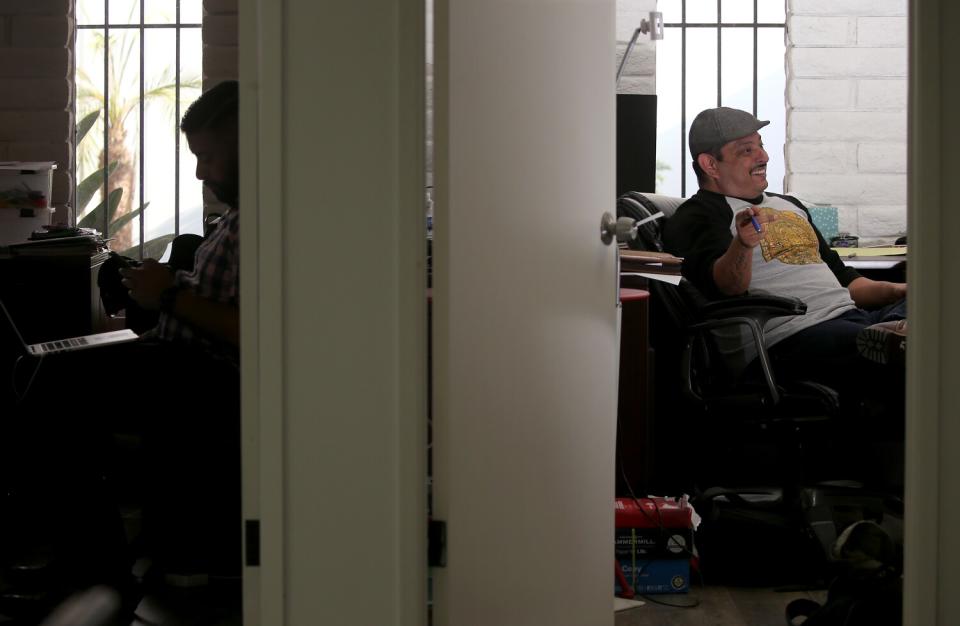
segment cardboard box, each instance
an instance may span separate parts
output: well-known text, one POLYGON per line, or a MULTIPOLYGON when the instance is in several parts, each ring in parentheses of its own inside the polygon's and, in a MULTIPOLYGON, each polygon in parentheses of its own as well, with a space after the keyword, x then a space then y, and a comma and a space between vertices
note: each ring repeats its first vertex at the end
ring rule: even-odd
POLYGON ((680 593, 689 591, 690 560, 693 550, 693 508, 684 500, 675 500, 663 498, 619 498, 615 504, 615 556, 618 567, 623 576, 623 581, 617 576, 615 593, 624 594, 623 582, 636 593, 680 593))
POLYGON ((53 170, 57 167, 56 162, 38 162, 8 161, 0 163, 0 209, 17 208, 49 208, 51 204, 53 170))

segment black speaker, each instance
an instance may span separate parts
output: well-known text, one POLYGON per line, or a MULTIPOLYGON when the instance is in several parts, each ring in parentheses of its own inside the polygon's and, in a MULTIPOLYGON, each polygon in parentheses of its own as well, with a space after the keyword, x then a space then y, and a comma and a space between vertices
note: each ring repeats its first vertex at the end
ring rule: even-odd
POLYGON ((639 94, 617 94, 617 158, 616 193, 618 197, 628 191, 655 192, 656 157, 657 97, 653 95, 639 94))

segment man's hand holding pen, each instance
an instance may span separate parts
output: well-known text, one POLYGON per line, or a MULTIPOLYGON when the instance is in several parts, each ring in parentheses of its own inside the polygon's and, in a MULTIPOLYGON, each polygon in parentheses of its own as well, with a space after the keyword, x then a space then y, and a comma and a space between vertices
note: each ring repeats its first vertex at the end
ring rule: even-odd
POLYGON ((751 206, 737 214, 735 218, 737 233, 737 239, 741 245, 747 248, 753 248, 759 245, 766 233, 766 224, 775 220, 777 216, 771 211, 760 212, 759 207, 751 206))

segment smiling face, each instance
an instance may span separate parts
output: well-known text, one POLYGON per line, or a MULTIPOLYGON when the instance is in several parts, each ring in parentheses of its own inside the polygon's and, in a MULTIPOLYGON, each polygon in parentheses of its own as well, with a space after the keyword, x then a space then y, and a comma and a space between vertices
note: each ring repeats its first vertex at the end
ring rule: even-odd
POLYGON ((749 199, 759 196, 767 187, 766 168, 768 157, 759 134, 755 133, 729 142, 721 148, 719 159, 705 153, 698 156, 698 160, 711 184, 703 186, 727 196, 749 199))

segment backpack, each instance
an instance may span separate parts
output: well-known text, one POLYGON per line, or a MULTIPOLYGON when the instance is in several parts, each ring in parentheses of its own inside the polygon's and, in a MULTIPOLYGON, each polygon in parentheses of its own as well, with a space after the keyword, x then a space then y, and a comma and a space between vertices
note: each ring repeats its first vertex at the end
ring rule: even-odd
POLYGON ((837 563, 837 574, 830 585, 826 602, 822 605, 809 599, 796 599, 786 606, 786 619, 789 626, 801 624, 807 626, 899 626, 902 622, 902 576, 893 541, 882 527, 871 521, 862 521, 851 525, 838 538, 833 550, 837 563), (796 621, 801 615, 806 621, 796 621))

